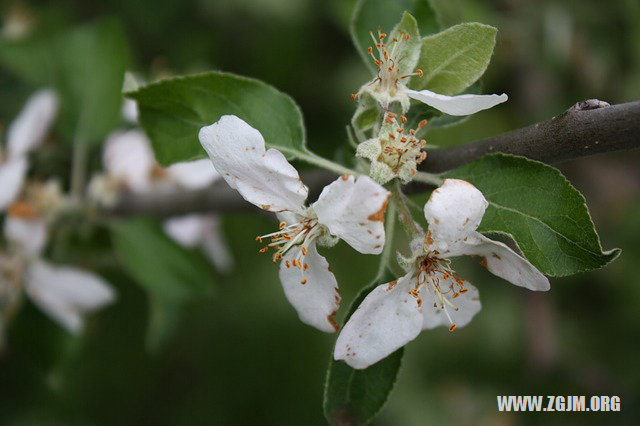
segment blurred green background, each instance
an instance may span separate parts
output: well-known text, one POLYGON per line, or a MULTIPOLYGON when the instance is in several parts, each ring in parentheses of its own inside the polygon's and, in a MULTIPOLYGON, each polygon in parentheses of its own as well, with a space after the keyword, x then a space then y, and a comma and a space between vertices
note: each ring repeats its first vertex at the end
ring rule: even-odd
MULTIPOLYGON (((258 255, 254 237, 270 230, 274 223, 262 214, 244 213, 224 217, 224 229, 236 262, 235 272, 224 276, 211 269, 211 291, 189 301, 160 346, 147 346, 150 298, 122 268, 104 223, 88 223, 66 230, 62 243, 49 248, 49 258, 97 270, 118 289, 119 302, 91 318, 82 337, 72 338, 26 301, 9 329, 7 346, 0 356, 0 425, 140 425, 208 424, 305 425, 326 424, 322 414, 322 386, 334 338, 302 324, 283 296, 276 270, 267 257, 258 255)), ((537 295, 503 282, 468 260, 458 261, 459 272, 480 289, 484 309, 470 325, 451 334, 445 329, 426 332, 408 346, 397 386, 374 425, 403 425, 638 424, 640 417, 640 284, 640 153, 632 152, 573 160, 559 167, 586 197, 605 248, 622 247, 623 255, 606 269, 551 281, 552 291, 537 295), (623 403, 621 413, 497 413, 496 395, 619 395, 623 403)), ((99 1, 59 0, 54 2, 0 1, 4 26, 0 47, 0 123, 5 127, 31 93, 52 77, 28 55, 34 39, 45 40, 88 23, 103 22, 122 31, 124 39, 111 54, 143 79, 216 69, 259 78, 290 94, 303 107, 311 149, 337 160, 344 156, 345 126, 355 108, 350 96, 369 76, 350 40, 348 23, 354 0, 185 0, 99 1), (7 23, 27 25, 35 36, 20 37, 7 23)), ((456 128, 433 130, 427 142, 440 145, 462 144, 554 116, 582 99, 597 98, 614 104, 640 99, 640 4, 635 0, 590 1, 461 0, 458 21, 479 21, 499 28, 494 59, 483 79, 484 93, 509 93, 510 102, 475 116, 456 128)), ((375 258, 358 254, 342 243, 325 253, 340 284, 345 306, 375 273, 375 258)), ((38 153, 34 167, 39 177, 60 176, 68 188, 71 134, 64 119, 57 124, 54 140, 38 153)), ((83 63, 103 51, 73 51, 73 44, 62 44, 63 53, 83 63)), ((92 168, 100 168, 100 143, 90 153, 92 168)), ((82 76, 89 88, 94 80, 91 72, 82 76)))

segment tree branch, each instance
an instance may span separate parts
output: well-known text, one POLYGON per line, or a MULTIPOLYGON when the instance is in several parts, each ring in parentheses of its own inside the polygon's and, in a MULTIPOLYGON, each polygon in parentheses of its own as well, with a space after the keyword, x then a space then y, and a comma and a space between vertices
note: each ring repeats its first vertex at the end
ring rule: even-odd
MULTIPOLYGON (((111 208, 105 208, 103 212, 108 215, 117 216, 146 215, 162 218, 184 215, 194 213, 206 213, 219 212, 224 213, 242 211, 263 211, 244 200, 236 190, 227 185, 225 181, 219 180, 209 187, 204 189, 188 191, 182 190, 169 190, 160 192, 138 193, 127 192, 123 193, 115 206, 111 208)), ((323 170, 314 170, 302 174, 302 180, 310 189, 309 200, 315 200, 324 186, 336 179, 336 174, 323 170)))
MULTIPOLYGON (((556 163, 566 160, 606 152, 640 148, 640 101, 611 106, 603 101, 589 100, 578 103, 562 114, 546 121, 490 138, 456 147, 432 150, 423 164, 423 170, 431 172, 442 172, 473 161, 488 153, 501 152, 522 156, 548 163, 556 163)), ((196 191, 175 190, 171 192, 143 194, 124 193, 115 207, 105 210, 105 214, 123 216, 139 214, 166 217, 203 212, 223 212, 259 210, 246 201, 223 181, 218 181, 209 188, 196 191)), ((335 174, 321 169, 302 174, 302 180, 311 189, 309 200, 314 200, 322 189, 336 178, 335 174)), ((410 189, 414 190, 419 186, 412 184, 410 189)))
POLYGON ((575 158, 606 152, 640 148, 640 101, 614 105, 596 100, 589 100, 578 103, 565 112, 549 120, 486 139, 455 147, 432 150, 421 165, 423 170, 435 173, 452 169, 475 160, 489 153, 500 152, 523 156, 536 160, 551 164, 575 158))

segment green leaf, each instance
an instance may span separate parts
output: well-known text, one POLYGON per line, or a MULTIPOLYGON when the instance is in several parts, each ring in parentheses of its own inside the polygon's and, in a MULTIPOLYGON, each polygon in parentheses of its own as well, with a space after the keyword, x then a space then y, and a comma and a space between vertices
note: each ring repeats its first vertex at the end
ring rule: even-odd
POLYGON ((424 72, 423 78, 413 78, 409 85, 411 89, 418 90, 427 89, 445 95, 454 95, 461 92, 479 79, 484 73, 490 61, 494 48, 497 29, 491 26, 478 23, 463 23, 431 36, 423 38, 420 59, 417 66, 424 72))
POLYGON ((158 161, 164 166, 175 162, 196 159, 206 155, 198 140, 198 133, 201 127, 211 125, 224 115, 236 115, 261 132, 268 147, 276 148, 290 159, 308 154, 306 146, 302 115, 297 105, 289 96, 260 81, 221 72, 211 72, 202 74, 172 78, 149 84, 125 95, 137 101, 140 114, 140 122, 151 139, 158 161))
POLYGON ((102 139, 115 127, 119 120, 122 102, 121 92, 124 73, 129 56, 126 42, 122 28, 115 20, 102 20, 97 22, 74 29, 58 38, 55 43, 56 61, 55 65, 58 75, 57 86, 62 96, 62 115, 61 119, 66 127, 73 129, 74 137, 83 143, 102 143, 102 139))
POLYGON ((428 0, 435 13, 437 22, 442 29, 447 28, 461 22, 462 18, 462 10, 459 0, 428 0))
POLYGON ((147 332, 147 345, 152 350, 156 349, 168 338, 175 327, 184 304, 197 298, 210 294, 212 289, 212 270, 201 255, 181 247, 167 236, 159 225, 153 220, 141 218, 115 222, 111 225, 111 234, 115 252, 123 267, 127 272, 149 295, 149 326, 147 332))
POLYGON ((149 317, 145 341, 147 349, 152 353, 156 353, 167 344, 173 334, 178 328, 182 314, 183 306, 183 302, 170 300, 150 294, 149 297, 149 317))
POLYGON ((404 75, 412 73, 419 59, 421 51, 421 40, 417 22, 415 18, 409 13, 405 11, 400 21, 391 32, 388 40, 399 39, 409 34, 409 39, 404 41, 395 49, 395 53, 401 61, 397 64, 399 75, 404 75))
POLYGON ((25 39, 13 40, 5 38, 0 39, 0 62, 4 68, 10 71, 18 77, 34 85, 53 85, 54 81, 56 56, 53 50, 50 36, 46 37, 40 36, 33 36, 25 39))
POLYGON ((389 34, 396 24, 400 22, 405 11, 411 13, 417 22, 417 29, 420 34, 425 35, 438 31, 439 27, 436 21, 436 15, 428 0, 359 0, 354 7, 350 28, 352 39, 357 49, 370 71, 375 74, 376 68, 366 50, 373 42, 369 33, 373 31, 375 35, 379 27, 382 32, 389 34))
POLYGON ((358 97, 358 106, 352 118, 352 125, 359 130, 364 131, 371 129, 380 121, 381 111, 376 100, 368 93, 364 92, 358 97))
MULTIPOLYGON (((394 386, 401 363, 404 347, 396 351, 381 361, 362 370, 353 369, 344 362, 334 360, 332 355, 325 382, 324 401, 323 405, 325 417, 331 425, 363 425, 367 423, 381 410, 394 386)), ((383 281, 377 279, 372 285, 365 287, 354 300, 349 309, 349 317, 353 313, 368 294, 383 281)), ((387 274, 388 281, 393 281, 393 277, 387 274)))
POLYGON ((484 195, 489 205, 478 230, 482 232, 493 232, 511 236, 525 257, 543 273, 550 276, 562 276, 600 268, 615 259, 621 253, 619 249, 603 251, 586 205, 585 199, 557 169, 539 162, 516 156, 501 154, 493 154, 449 172, 444 176, 463 179, 475 185, 484 195))

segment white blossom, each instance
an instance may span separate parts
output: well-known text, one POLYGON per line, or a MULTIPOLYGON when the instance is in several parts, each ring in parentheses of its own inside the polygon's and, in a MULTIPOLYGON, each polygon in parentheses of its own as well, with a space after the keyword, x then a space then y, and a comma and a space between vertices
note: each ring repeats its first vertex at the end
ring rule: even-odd
MULTIPOLYGON (((174 189, 196 190, 206 188, 221 178, 209 160, 205 159, 175 163, 165 168, 158 165, 149 140, 142 130, 135 129, 127 131, 116 131, 107 137, 103 150, 103 159, 104 175, 97 175, 92 178, 89 189, 90 196, 101 204, 107 206, 116 205, 120 192, 127 190, 141 194, 162 194, 174 189)), ((191 214, 169 218, 164 223, 164 230, 172 239, 182 246, 200 248, 219 271, 228 272, 233 266, 233 259, 220 228, 220 220, 215 214, 191 214)))
POLYGON ((369 46, 368 52, 378 70, 377 76, 359 89, 353 98, 358 98, 365 94, 371 95, 380 105, 384 111, 388 111, 392 102, 399 102, 403 113, 407 112, 410 107, 410 98, 417 100, 447 114, 459 116, 470 115, 507 101, 507 94, 495 95, 482 95, 466 94, 455 96, 448 96, 425 90, 416 91, 408 88, 408 82, 414 75, 418 78, 429 78, 428 70, 414 69, 417 64, 419 57, 415 55, 407 55, 412 50, 406 46, 410 39, 409 34, 395 31, 387 39, 387 35, 378 31, 378 39, 371 34, 378 57, 373 54, 374 48, 369 46))
POLYGON ((1 297, 0 321, 4 323, 5 317, 16 302, 20 290, 22 287, 33 303, 68 331, 75 334, 81 331, 85 316, 115 301, 115 292, 103 279, 92 273, 78 268, 55 266, 42 259, 42 253, 47 242, 48 232, 46 224, 38 212, 27 202, 19 201, 9 207, 4 223, 4 236, 8 244, 8 250, 0 253, 0 293, 5 297, 1 297))
POLYGON ((257 237, 258 241, 268 240, 261 252, 273 250, 273 261, 281 261, 279 275, 287 298, 297 311, 302 321, 326 332, 336 331, 338 327, 333 319, 341 301, 338 291, 337 282, 325 258, 318 253, 316 245, 330 245, 341 239, 361 253, 380 254, 384 245, 384 214, 390 193, 365 175, 356 179, 350 175, 343 175, 324 188, 317 201, 310 206, 305 206, 309 190, 301 181, 297 171, 277 149, 265 149, 265 142, 260 132, 236 116, 226 115, 215 123, 200 130, 199 137, 201 143, 209 155, 216 169, 230 186, 238 191, 244 199, 265 210, 276 213, 281 222, 277 231, 257 237))
POLYGON ((30 152, 42 143, 57 113, 58 101, 55 92, 49 89, 42 89, 30 97, 23 109, 13 122, 8 126, 6 145, 4 151, 0 151, 0 211, 6 209, 19 195, 24 183, 29 164, 27 156, 30 152))
POLYGON ((425 139, 419 139, 416 135, 417 130, 426 125, 426 119, 420 122, 417 129, 405 129, 404 125, 408 120, 403 116, 398 117, 395 113, 387 112, 384 117, 384 122, 377 136, 367 140, 358 145, 356 155, 371 160, 369 175, 379 183, 383 184, 396 177, 407 184, 417 172, 417 165, 424 161, 427 155, 426 151, 421 150, 427 145, 425 139))
POLYGON ((464 255, 481 257, 481 264, 494 274, 516 285, 532 290, 545 291, 550 288, 548 279, 530 263, 501 242, 493 241, 476 231, 488 204, 481 192, 468 182, 455 179, 446 179, 440 188, 434 191, 423 209, 429 225, 428 233, 412 242, 412 257, 399 259, 407 274, 395 281, 378 286, 364 300, 348 321, 337 340, 334 354, 335 360, 343 360, 353 368, 362 369, 377 362, 415 338, 424 329, 429 329, 439 326, 448 326, 450 331, 467 324, 481 309, 478 290, 451 270, 449 258, 464 255))

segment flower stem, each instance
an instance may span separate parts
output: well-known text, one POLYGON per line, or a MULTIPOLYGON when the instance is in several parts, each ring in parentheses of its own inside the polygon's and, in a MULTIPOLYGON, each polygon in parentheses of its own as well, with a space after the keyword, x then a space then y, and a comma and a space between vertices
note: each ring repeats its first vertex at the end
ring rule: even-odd
POLYGON ((395 202, 391 202, 388 207, 386 214, 385 231, 385 245, 381 254, 379 266, 374 281, 382 279, 386 270, 389 269, 389 263, 391 256, 395 231, 395 227, 397 211, 395 202))
POLYGON ((405 195, 402 191, 399 181, 396 181, 395 188, 391 188, 394 196, 393 198, 398 209, 398 216, 400 221, 403 225, 405 230, 410 237, 413 237, 423 232, 417 223, 413 219, 412 215, 408 206, 405 199, 405 195))
POLYGON ((298 159, 317 166, 336 173, 339 174, 349 174, 358 176, 359 173, 347 167, 343 166, 339 164, 326 159, 320 156, 309 151, 305 153, 297 153, 295 154, 298 159))
POLYGON ((437 186, 441 185, 444 179, 442 179, 439 175, 425 172, 417 172, 415 176, 413 176, 413 180, 419 182, 437 186))
POLYGON ((71 196, 74 201, 78 203, 82 200, 84 193, 84 188, 86 176, 87 156, 87 151, 85 141, 81 139, 76 135, 74 139, 71 178, 71 196))

